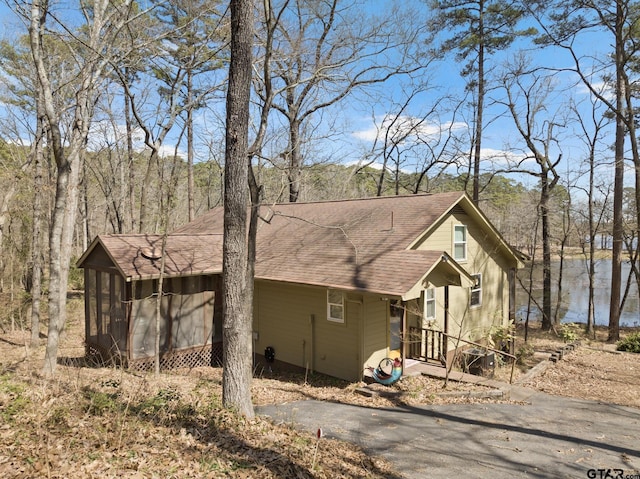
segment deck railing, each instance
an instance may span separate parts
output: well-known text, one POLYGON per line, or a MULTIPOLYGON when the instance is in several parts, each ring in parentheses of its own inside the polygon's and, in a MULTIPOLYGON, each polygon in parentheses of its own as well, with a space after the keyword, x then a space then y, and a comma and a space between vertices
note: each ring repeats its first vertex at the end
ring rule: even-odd
POLYGON ((512 383, 517 357, 510 353, 471 341, 455 337, 451 337, 447 334, 443 332, 426 328, 409 327, 408 336, 408 358, 423 361, 435 360, 441 363, 447 368, 447 355, 449 342, 460 346, 467 345, 493 352, 511 360, 511 370, 510 383, 512 383))
POLYGON ((446 339, 445 333, 436 330, 425 328, 410 327, 408 340, 409 350, 409 358, 424 361, 432 360, 442 362, 444 365, 446 354, 446 348, 444 343, 446 339))

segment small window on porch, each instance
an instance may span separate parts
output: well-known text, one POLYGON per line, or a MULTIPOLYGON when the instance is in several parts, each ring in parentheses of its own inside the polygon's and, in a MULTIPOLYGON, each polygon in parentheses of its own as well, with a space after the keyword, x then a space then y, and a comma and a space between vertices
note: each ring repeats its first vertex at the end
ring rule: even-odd
POLYGON ((344 294, 340 291, 329 289, 327 292, 327 320, 340 323, 344 323, 344 294))
POLYGON ((470 293, 470 306, 474 307, 475 306, 480 306, 482 302, 482 274, 475 274, 471 275, 474 280, 474 284, 471 288, 470 293))
POLYGON ((453 252, 453 256, 456 261, 467 261, 467 227, 464 225, 454 225, 453 252))
POLYGON ((424 295, 424 314, 426 320, 432 320, 436 319, 436 301, 435 288, 430 288, 425 290, 424 295))

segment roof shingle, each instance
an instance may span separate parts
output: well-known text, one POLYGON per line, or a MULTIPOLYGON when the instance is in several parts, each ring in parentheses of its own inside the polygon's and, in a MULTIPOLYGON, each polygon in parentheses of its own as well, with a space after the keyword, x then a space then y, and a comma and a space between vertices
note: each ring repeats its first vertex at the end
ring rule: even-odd
MULTIPOLYGON (((463 198, 465 193, 454 192, 438 194, 402 196, 310 203, 288 203, 261 207, 257 243, 256 278, 372 292, 402 296, 442 259, 443 251, 409 250, 410 245, 463 198)), ((222 255, 223 208, 218 206, 168 235, 165 259, 166 273, 172 276, 221 272, 222 255)), ((107 235, 98 237, 124 276, 134 279, 159 275, 160 261, 151 259, 142 254, 144 247, 160 247, 161 235, 107 235)))

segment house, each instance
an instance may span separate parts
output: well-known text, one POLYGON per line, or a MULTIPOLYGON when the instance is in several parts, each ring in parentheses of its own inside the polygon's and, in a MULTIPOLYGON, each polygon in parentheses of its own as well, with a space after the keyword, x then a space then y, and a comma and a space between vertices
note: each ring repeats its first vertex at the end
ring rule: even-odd
MULTIPOLYGON (((253 313, 253 354, 263 362, 268 347, 267 359, 278 365, 289 365, 349 380, 359 380, 367 366, 376 366, 386 356, 445 361, 461 343, 457 340, 483 341, 492 327, 505 325, 514 317, 515 273, 522 261, 464 192, 260 206, 253 313)), ((220 357, 221 331, 220 287, 221 283, 223 208, 213 209, 167 236, 163 253, 161 235, 99 235, 78 262, 85 271, 87 351, 123 361, 132 366, 149 364, 155 350, 156 324, 159 328, 163 366, 207 364, 220 357), (163 269, 161 302, 156 301, 163 269), (158 310, 162 321, 155 323, 158 310)))

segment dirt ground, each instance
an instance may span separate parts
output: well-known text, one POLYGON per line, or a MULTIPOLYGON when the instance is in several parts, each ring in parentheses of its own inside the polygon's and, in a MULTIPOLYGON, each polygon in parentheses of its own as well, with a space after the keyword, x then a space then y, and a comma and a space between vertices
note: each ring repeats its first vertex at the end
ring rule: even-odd
MULTIPOLYGON (((552 363, 540 373, 520 382, 521 386, 529 387, 549 394, 593 400, 640 408, 640 354, 615 351, 617 346, 606 342, 608 330, 604 327, 597 327, 595 338, 588 338, 579 330, 576 341, 577 347, 556 363, 552 363)), ((532 332, 530 342, 539 353, 552 352, 564 343, 553 333, 543 333, 536 324, 532 332)), ((634 328, 623 328, 621 332, 622 337, 634 331, 634 328)), ((523 345, 522 334, 519 334, 516 344, 523 345)), ((535 365, 535 359, 528 366, 535 365)), ((521 375, 525 375, 525 371, 520 371, 521 375)))
MULTIPOLYGON (((94 477, 249 477, 253 478, 298 477, 354 477, 385 478, 399 477, 383 459, 368 456, 351 444, 326 440, 318 452, 318 441, 285 425, 274 425, 262 418, 246 421, 221 408, 221 370, 217 368, 198 368, 163 373, 157 378, 151 374, 127 372, 114 367, 91 368, 60 364, 55 380, 43 378, 39 373, 44 355, 44 337, 36 348, 28 346, 29 331, 13 328, 6 321, 0 324, 0 477, 63 477, 67 478, 94 477)), ((580 346, 535 376, 526 374, 564 343, 557 335, 532 328, 527 346, 518 336, 516 350, 530 352, 516 368, 515 379, 525 386, 552 394, 596 400, 640 408, 640 355, 613 351, 615 346, 602 342, 603 331, 599 331, 599 341, 579 338, 580 346)), ((443 380, 421 376, 404 378, 386 391, 396 392, 393 400, 380 396, 366 397, 356 391, 362 384, 345 382, 317 374, 264 374, 253 381, 252 393, 255 406, 310 399, 387 408, 399 402, 414 405, 502 401, 494 398, 481 399, 452 394, 456 392, 483 391, 484 387, 450 381, 445 390, 443 380)), ((83 340, 82 299, 73 299, 69 306, 69 323, 60 345, 60 357, 81 358, 84 353, 83 340)), ((496 371, 496 379, 507 381, 512 368, 503 366, 496 371)))
MULTIPOLYGON (((529 329, 525 343, 523 325, 517 327, 514 351, 521 359, 515 367, 514 382, 551 394, 610 402, 640 408, 640 355, 615 351, 615 344, 606 343, 607 329, 598 327, 595 338, 586 338, 581 331, 576 329, 575 338, 571 338, 579 347, 528 380, 525 376, 535 365, 547 359, 550 354, 567 344, 555 331, 543 332, 535 322, 529 329)), ((310 398, 354 404, 390 406, 391 402, 382 397, 364 397, 355 391, 364 384, 347 382, 317 374, 305 377, 299 374, 282 373, 270 374, 263 373, 254 378, 252 391, 254 404, 259 405, 310 398)), ((413 405, 473 401, 478 399, 460 398, 441 392, 472 391, 484 391, 485 387, 450 381, 445 385, 441 379, 417 376, 405 378, 390 388, 381 388, 400 394, 400 401, 413 405)), ((35 349, 28 346, 29 332, 17 328, 12 331, 6 321, 0 328, 0 375, 8 370, 31 375, 39 371, 44 354, 45 330, 41 330, 42 344, 35 349)), ((69 303, 67 328, 61 340, 60 357, 80 358, 84 355, 83 304, 81 298, 75 298, 69 303)), ((154 382, 184 383, 184 389, 199 381, 208 381, 221 385, 221 369, 204 367, 163 373, 160 379, 145 379, 154 382)), ((61 366, 62 374, 87 377, 114 374, 110 368, 97 369, 93 368, 84 371, 68 366, 61 366)), ((500 365, 499 361, 494 378, 507 383, 511 377, 511 365, 500 365)), ((625 335, 634 329, 623 329, 620 334, 625 335)), ((126 374, 117 370, 118 375, 126 374)))

